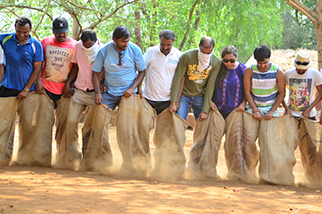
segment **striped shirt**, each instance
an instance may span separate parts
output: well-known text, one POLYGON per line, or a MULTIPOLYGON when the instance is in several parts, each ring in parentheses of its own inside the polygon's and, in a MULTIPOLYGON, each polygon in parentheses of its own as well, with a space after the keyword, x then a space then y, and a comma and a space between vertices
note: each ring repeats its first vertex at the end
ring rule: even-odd
POLYGON ((271 63, 270 68, 265 72, 260 72, 258 69, 257 65, 251 65, 252 73, 252 85, 251 92, 256 105, 256 106, 260 106, 264 107, 267 106, 271 106, 274 104, 278 94, 277 77, 279 66, 276 65, 271 63))

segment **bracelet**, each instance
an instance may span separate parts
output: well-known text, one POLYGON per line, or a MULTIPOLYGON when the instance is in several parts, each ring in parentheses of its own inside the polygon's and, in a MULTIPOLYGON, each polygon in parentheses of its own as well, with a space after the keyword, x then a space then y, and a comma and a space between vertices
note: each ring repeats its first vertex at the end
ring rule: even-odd
POLYGON ((257 110, 252 112, 254 113, 252 114, 259 113, 259 110, 257 110))
POLYGON ((99 97, 103 95, 100 94, 95 94, 95 97, 99 97))
POLYGON ((28 87, 24 87, 23 91, 24 90, 27 92, 31 91, 30 90, 28 87))

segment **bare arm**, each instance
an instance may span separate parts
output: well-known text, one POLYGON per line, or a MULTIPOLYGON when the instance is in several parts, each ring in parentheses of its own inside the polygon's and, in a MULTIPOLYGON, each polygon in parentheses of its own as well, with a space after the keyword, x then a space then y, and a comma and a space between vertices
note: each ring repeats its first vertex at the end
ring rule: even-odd
POLYGON ((310 113, 313 108, 321 101, 322 97, 322 85, 318 85, 320 86, 316 86, 316 88, 319 94, 318 95, 310 106, 304 111, 302 115, 304 116, 302 117, 310 118, 310 113))
POLYGON ((42 61, 38 61, 40 62, 35 62, 33 65, 34 69, 24 89, 20 91, 20 92, 17 97, 17 99, 21 100, 27 97, 29 91, 31 86, 35 83, 37 79, 38 79, 42 69, 42 61))
POLYGON ((252 71, 250 67, 249 67, 245 70, 243 79, 244 87, 244 91, 245 97, 248 102, 253 110, 253 117, 259 120, 261 120, 261 114, 260 114, 252 96, 251 91, 252 75, 252 71))
POLYGON ((100 82, 101 72, 96 72, 92 71, 92 81, 95 92, 95 102, 97 105, 101 104, 102 100, 102 97, 100 89, 100 82))
POLYGON ((71 71, 68 76, 65 86, 63 90, 63 96, 69 98, 73 95, 74 92, 71 89, 71 83, 76 80, 77 75, 78 73, 78 69, 79 71, 78 65, 77 63, 73 63, 73 65, 71 71))
POLYGON ((132 85, 123 93, 123 96, 128 97, 130 97, 133 93, 134 90, 141 84, 142 84, 142 82, 145 76, 146 72, 146 70, 142 70, 144 71, 139 72, 139 74, 132 85))
POLYGON ((0 64, 0 84, 2 82, 4 74, 4 64, 0 64))

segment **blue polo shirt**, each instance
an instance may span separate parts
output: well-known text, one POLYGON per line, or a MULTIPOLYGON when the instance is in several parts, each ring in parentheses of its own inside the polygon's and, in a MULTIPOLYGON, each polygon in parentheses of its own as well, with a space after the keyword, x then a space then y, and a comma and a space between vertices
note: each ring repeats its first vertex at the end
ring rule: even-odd
MULTIPOLYGON (((9 34, 0 34, 0 41, 3 51, 4 49, 5 65, 5 70, 3 79, 1 85, 5 87, 10 89, 23 90, 31 75, 34 70, 34 63, 44 60, 43 54, 42 47, 39 41, 30 36, 30 38, 28 42, 22 45, 16 40, 16 33, 11 33, 9 34)), ((30 90, 34 90, 35 84, 33 84, 30 90)))
MULTIPOLYGON (((122 96, 123 92, 127 90, 134 82, 137 76, 137 71, 142 71, 146 69, 146 65, 141 51, 139 47, 133 43, 130 42, 126 50, 122 51, 121 50, 122 56, 121 60, 123 65, 119 66, 119 55, 118 51, 114 47, 113 42, 110 42, 101 49, 99 51, 95 59, 92 69, 95 72, 100 72, 104 67, 105 77, 104 83, 108 88, 108 93, 117 96, 122 96)), ((136 88, 134 92, 136 92, 136 88)))

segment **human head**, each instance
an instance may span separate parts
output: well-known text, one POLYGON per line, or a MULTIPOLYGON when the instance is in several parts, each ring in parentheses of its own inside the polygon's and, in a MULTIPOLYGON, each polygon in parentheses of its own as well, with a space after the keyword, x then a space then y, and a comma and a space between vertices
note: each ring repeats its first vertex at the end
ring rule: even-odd
POLYGON ((205 54, 209 54, 212 53, 214 46, 215 42, 214 44, 214 39, 210 37, 206 36, 205 36, 200 40, 199 47, 201 52, 205 54))
POLYGON ((119 52, 126 49, 129 43, 131 34, 128 28, 122 25, 120 25, 114 30, 113 34, 113 38, 114 44, 115 49, 119 52))
POLYGON ((91 46, 94 45, 97 40, 97 36, 94 30, 86 29, 88 30, 84 30, 81 35, 81 39, 84 47, 87 48, 93 47, 91 46))
POLYGON ((68 39, 68 35, 69 31, 68 24, 67 20, 63 17, 60 16, 60 17, 55 18, 53 22, 53 26, 52 30, 55 37, 58 42, 64 42, 68 39))
POLYGON ((269 60, 270 62, 271 51, 267 46, 263 45, 260 46, 254 49, 254 57, 256 61, 257 59, 257 63, 259 71, 265 72, 266 71, 269 69, 270 65, 269 60))
POLYGON ((30 19, 26 17, 21 17, 16 19, 15 24, 16 38, 18 42, 26 42, 28 41, 30 36, 30 32, 32 28, 32 25, 30 19))
POLYGON ((238 56, 237 51, 235 47, 231 45, 230 45, 226 47, 225 47, 222 52, 221 55, 223 61, 223 65, 227 67, 229 69, 234 69, 237 62, 236 63, 238 56))
POLYGON ((299 51, 296 56, 295 60, 294 61, 294 65, 298 74, 304 74, 310 66, 310 54, 307 52, 303 51, 299 51))
POLYGON ((170 52, 175 40, 175 35, 173 31, 172 30, 168 30, 164 29, 166 30, 162 30, 159 35, 160 43, 160 48, 161 52, 165 55, 168 55, 170 52))

